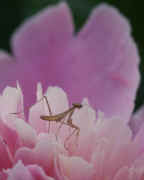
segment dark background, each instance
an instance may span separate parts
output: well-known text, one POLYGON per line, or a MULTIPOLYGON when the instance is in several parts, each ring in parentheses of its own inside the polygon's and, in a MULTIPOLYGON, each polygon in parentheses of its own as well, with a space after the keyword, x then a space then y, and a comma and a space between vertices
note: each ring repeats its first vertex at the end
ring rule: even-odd
MULTIPOLYGON (((77 32, 84 23, 92 9, 98 4, 104 2, 105 2, 114 6, 118 8, 121 12, 123 14, 128 18, 132 26, 133 34, 133 36, 139 48, 139 50, 141 58, 141 62, 140 69, 142 78, 140 86, 137 94, 136 105, 136 109, 141 106, 144 102, 144 24, 143 20, 144 16, 144 3, 140 0, 85 0, 67 0, 67 2, 72 10, 73 15, 76 28, 77 32)), ((9 41, 12 34, 16 28, 20 24, 24 21, 24 19, 30 16, 46 6, 58 3, 59 2, 63 0, 5 0, 1 1, 0 10, 0 48, 10 51, 10 48, 9 41)))

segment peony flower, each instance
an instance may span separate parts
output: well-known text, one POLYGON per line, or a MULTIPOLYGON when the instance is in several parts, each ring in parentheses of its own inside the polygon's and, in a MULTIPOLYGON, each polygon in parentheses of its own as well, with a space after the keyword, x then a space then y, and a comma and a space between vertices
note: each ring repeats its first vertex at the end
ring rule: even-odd
POLYGON ((18 28, 11 39, 11 43, 12 55, 9 55, 2 51, 0 54, 1 67, 0 65, 0 88, 1 90, 8 85, 15 86, 15 81, 19 80, 25 96, 25 112, 35 101, 35 84, 40 81, 46 90, 47 86, 55 85, 63 88, 68 93, 70 102, 80 102, 84 97, 88 97, 90 103, 96 110, 100 109, 109 118, 117 116, 128 122, 131 116, 134 106, 136 92, 139 82, 139 73, 138 68, 139 62, 139 58, 136 46, 131 36, 131 29, 127 20, 119 13, 117 9, 105 4, 103 4, 94 9, 84 27, 77 33, 74 32, 74 28, 70 11, 65 2, 45 9, 38 14, 25 21, 23 25, 18 28))
MULTIPOLYGON (((6 87, 0 97, 0 175, 0 179, 5 180, 56 180, 105 180, 121 180, 125 179, 130 180, 142 180, 144 177, 144 158, 143 135, 144 128, 141 129, 133 140, 131 130, 125 120, 117 117, 107 119, 103 113, 99 111, 96 117, 96 112, 89 104, 86 98, 82 100, 82 108, 75 110, 72 119, 73 124, 74 124, 80 128, 78 139, 75 133, 69 139, 67 138, 73 129, 65 125, 61 127, 56 139, 57 130, 61 122, 50 122, 50 128, 48 133, 48 122, 41 119, 41 115, 49 115, 47 104, 43 98, 43 94, 41 84, 38 84, 37 89, 37 99, 35 104, 30 107, 28 122, 26 122, 22 111, 23 109, 23 94, 18 83, 16 88, 10 87, 6 87)), ((49 87, 44 95, 46 96, 53 115, 63 112, 69 109, 68 99, 66 93, 61 88, 55 87, 49 87)), ((65 121, 67 122, 68 115, 65 121)))
POLYGON ((144 136, 143 113, 143 108, 132 117, 136 92, 139 82, 139 73, 138 68, 139 62, 139 58, 136 46, 130 34, 131 32, 130 26, 126 19, 114 8, 107 5, 101 5, 94 9, 85 26, 76 34, 74 33, 72 20, 69 8, 64 2, 58 5, 44 10, 39 14, 27 20, 14 34, 11 41, 12 47, 12 56, 3 51, 0 52, 1 67, 0 72, 0 82, 1 89, 5 88, 1 94, 0 99, 0 180, 38 180, 124 180, 142 180, 144 177, 144 151, 143 140, 144 136), (68 110, 71 106, 72 102, 80 102, 83 107, 75 110, 70 119, 69 114, 57 122, 48 122, 41 117, 60 114, 68 110), (20 83, 24 92, 17 82, 17 88, 9 87, 15 84, 16 78, 20 83), (40 81, 44 86, 45 94, 39 82, 36 91, 35 84, 40 81), (67 120, 71 120, 75 126, 70 126, 67 120), (68 94, 71 105, 69 105, 67 96, 65 90, 68 94), (23 93, 25 96, 25 102, 23 105, 23 93), (61 88, 50 86, 51 85, 61 86, 61 88), (27 117, 25 112, 29 112, 27 117), (72 127, 80 129, 78 134, 78 130, 72 127), (11 85, 6 88, 7 84, 11 85), (49 105, 46 102, 47 98, 49 105))

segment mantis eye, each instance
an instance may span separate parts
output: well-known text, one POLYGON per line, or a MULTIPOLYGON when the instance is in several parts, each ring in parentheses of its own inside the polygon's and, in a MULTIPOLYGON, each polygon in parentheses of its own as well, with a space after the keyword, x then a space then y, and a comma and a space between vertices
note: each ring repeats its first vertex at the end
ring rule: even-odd
POLYGON ((40 118, 41 119, 45 120, 45 118, 46 116, 41 115, 40 118))
POLYGON ((80 109, 81 107, 82 109, 82 105, 79 103, 73 103, 72 105, 76 108, 80 109))

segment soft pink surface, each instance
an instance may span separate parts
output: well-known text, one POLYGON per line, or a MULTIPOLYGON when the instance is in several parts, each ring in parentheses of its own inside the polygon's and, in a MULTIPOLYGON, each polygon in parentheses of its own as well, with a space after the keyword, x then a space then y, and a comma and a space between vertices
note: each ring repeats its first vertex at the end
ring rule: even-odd
MULTIPOLYGON (((26 122, 21 114, 11 114, 13 109, 17 113, 19 109, 23 109, 23 94, 18 83, 16 88, 8 87, 6 88, 1 96, 1 103, 3 103, 3 109, 0 113, 0 179, 3 180, 98 180, 143 180, 144 176, 144 144, 143 140, 144 136, 144 128, 142 128, 132 140, 132 132, 125 120, 117 117, 108 118, 100 111, 96 114, 94 110, 90 106, 87 99, 82 100, 83 107, 75 112, 72 117, 73 123, 80 128, 80 134, 77 142, 76 136, 74 135, 68 140, 64 147, 64 143, 69 134, 69 127, 65 126, 62 127, 58 135, 58 140, 55 136, 59 123, 51 122, 50 131, 48 134, 48 123, 40 119, 40 115, 49 115, 49 113, 45 101, 37 101, 31 108, 28 122, 26 122), (13 97, 13 106, 11 101, 7 101, 7 97, 13 97), (7 103, 7 109, 5 103, 7 103)), ((47 96, 53 115, 64 111, 69 108, 67 97, 65 93, 61 88, 53 87, 49 87, 45 94, 47 96)), ((43 97, 42 88, 40 84, 37 85, 37 100, 39 100, 43 97)))
POLYGON ((130 126, 133 132, 133 135, 136 135, 141 128, 143 127, 144 117, 144 106, 140 108, 132 117, 129 123, 130 126))
POLYGON ((18 80, 22 86, 25 96, 25 112, 31 104, 35 102, 35 85, 39 80, 44 86, 44 90, 49 85, 57 85, 63 88, 69 94, 70 102, 81 101, 83 97, 88 97, 91 105, 97 110, 103 111, 108 118, 116 115, 128 121, 133 110, 136 91, 139 81, 139 74, 138 70, 139 58, 135 44, 131 36, 131 32, 129 24, 125 18, 114 8, 107 5, 101 5, 93 11, 86 24, 78 34, 74 36, 74 31, 71 14, 69 9, 65 3, 60 3, 59 5, 45 9, 37 15, 30 18, 19 28, 17 30, 12 37, 11 43, 13 55, 11 57, 6 54, 4 56, 4 52, 0 53, 0 89, 4 88, 7 84, 14 85, 16 80, 18 80))
POLYGON ((0 178, 3 178, 0 180, 54 180, 53 178, 49 177, 44 173, 43 169, 36 165, 34 165, 24 166, 22 162, 20 161, 10 170, 6 170, 4 173, 0 174, 0 178))

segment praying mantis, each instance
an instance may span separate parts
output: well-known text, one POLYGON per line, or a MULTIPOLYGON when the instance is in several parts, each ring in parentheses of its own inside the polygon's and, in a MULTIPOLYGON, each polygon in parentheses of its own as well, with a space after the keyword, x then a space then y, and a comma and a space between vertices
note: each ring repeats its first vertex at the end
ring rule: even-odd
MULTIPOLYGON (((81 109, 83 106, 82 104, 78 103, 74 103, 73 102, 72 107, 65 111, 61 113, 54 115, 52 115, 52 112, 46 96, 43 96, 42 99, 38 100, 41 101, 43 99, 45 99, 48 109, 49 113, 49 115, 41 115, 40 118, 42 120, 47 121, 49 122, 48 133, 50 129, 50 123, 53 122, 61 123, 57 130, 56 134, 56 138, 57 140, 58 133, 62 126, 63 125, 69 126, 70 128, 74 129, 70 135, 65 139, 64 145, 65 147, 66 142, 70 139, 72 135, 76 132, 76 136, 78 137, 80 132, 80 128, 77 125, 73 124, 72 116, 75 110, 77 109, 81 109), (66 116, 67 118, 65 121, 66 116)), ((16 115, 18 114, 22 112, 20 112, 18 113, 9 113, 12 114, 16 115)))
POLYGON ((76 135, 78 138, 80 130, 80 129, 77 125, 73 124, 72 119, 73 118, 71 118, 75 110, 75 109, 79 109, 82 108, 82 104, 78 103, 74 103, 73 102, 72 107, 65 111, 61 113, 54 115, 52 115, 51 109, 46 96, 43 96, 43 97, 46 101, 50 116, 49 114, 49 116, 45 115, 41 115, 40 118, 41 119, 49 122, 49 127, 48 131, 49 133, 50 126, 50 122, 60 122, 61 124, 58 129, 56 135, 56 139, 57 137, 57 135, 59 131, 62 126, 62 125, 66 125, 72 128, 73 129, 74 129, 72 133, 66 138, 65 143, 76 131, 76 135), (67 117, 67 119, 65 122, 65 118, 67 117))

